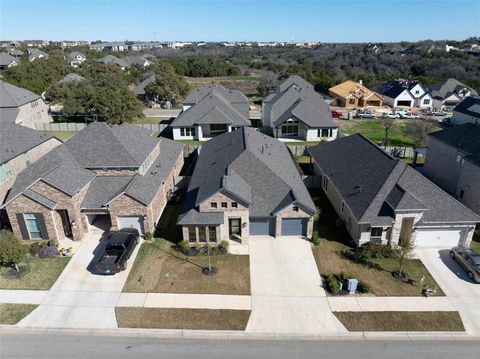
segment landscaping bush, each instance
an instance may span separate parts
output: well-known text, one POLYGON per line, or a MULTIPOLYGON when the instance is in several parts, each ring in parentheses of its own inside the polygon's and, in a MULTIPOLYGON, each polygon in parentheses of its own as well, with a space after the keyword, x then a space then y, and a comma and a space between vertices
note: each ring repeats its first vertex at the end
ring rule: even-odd
POLYGON ((40 248, 43 248, 47 246, 47 242, 43 241, 37 241, 39 242, 34 242, 30 245, 29 250, 31 255, 33 256, 37 256, 40 248))
POLYGON ((59 252, 57 248, 56 247, 48 246, 47 247, 43 247, 38 250, 38 254, 40 258, 48 258, 57 257, 59 254, 59 252))
POLYGON ((221 241, 218 247, 219 253, 224 255, 228 253, 229 243, 229 242, 224 240, 222 241, 221 241))
POLYGON ((329 273, 326 278, 327 284, 329 290, 332 294, 336 294, 339 292, 340 288, 340 284, 334 274, 330 273, 329 273))
POLYGON ((357 287, 357 291, 360 293, 368 293, 372 292, 371 286, 367 283, 363 281, 359 280, 358 283, 357 287))
POLYGON ((182 253, 186 255, 190 255, 190 252, 191 248, 187 240, 182 240, 175 246, 175 250, 176 249, 182 253))
POLYGON ((315 231, 312 236, 310 240, 312 244, 316 245, 314 246, 319 246, 321 242, 320 239, 320 238, 317 231, 315 231))
POLYGON ((11 231, 5 230, 0 230, 0 264, 4 266, 11 266, 23 261, 27 252, 27 248, 11 231))
POLYGON ((152 241, 154 237, 153 233, 151 232, 146 232, 145 235, 145 239, 148 241, 152 241))
POLYGON ((55 247, 57 243, 56 241, 52 239, 53 240, 48 240, 47 245, 50 247, 55 247))
POLYGON ((369 257, 374 258, 392 258, 396 257, 396 254, 394 250, 390 245, 386 245, 374 243, 369 242, 361 246, 359 250, 362 252, 366 253, 369 257))

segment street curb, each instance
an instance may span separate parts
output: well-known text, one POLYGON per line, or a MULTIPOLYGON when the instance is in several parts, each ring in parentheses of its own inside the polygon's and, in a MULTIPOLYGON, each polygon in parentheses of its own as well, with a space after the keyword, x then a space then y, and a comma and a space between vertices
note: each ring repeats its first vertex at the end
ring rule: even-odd
POLYGON ((316 340, 325 341, 378 341, 393 340, 406 341, 459 340, 463 340, 467 341, 472 340, 476 341, 480 340, 480 336, 474 335, 470 335, 464 332, 366 332, 294 334, 264 333, 252 333, 237 331, 182 330, 156 329, 133 329, 127 328, 104 330, 106 329, 71 329, 49 328, 21 328, 13 326, 4 325, 0 325, 0 333, 5 334, 25 333, 32 334, 54 334, 73 335, 96 336, 111 336, 145 338, 172 339, 193 339, 216 340, 246 340, 269 341, 283 341, 287 340, 310 341, 316 340))

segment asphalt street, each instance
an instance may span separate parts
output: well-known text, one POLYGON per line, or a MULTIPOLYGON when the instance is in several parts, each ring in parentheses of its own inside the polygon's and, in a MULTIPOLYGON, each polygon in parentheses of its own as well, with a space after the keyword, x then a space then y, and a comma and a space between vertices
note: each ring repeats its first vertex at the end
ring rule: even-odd
POLYGON ((450 341, 392 340, 350 340, 306 341, 257 341, 197 339, 193 340, 181 339, 162 339, 150 337, 142 337, 87 335, 83 333, 62 333, 0 332, 0 355, 1 359, 14 358, 113 358, 117 359, 126 358, 179 358, 212 359, 261 358, 292 359, 296 358, 357 359, 406 359, 444 359, 467 359, 478 358, 479 342, 467 340, 450 341))

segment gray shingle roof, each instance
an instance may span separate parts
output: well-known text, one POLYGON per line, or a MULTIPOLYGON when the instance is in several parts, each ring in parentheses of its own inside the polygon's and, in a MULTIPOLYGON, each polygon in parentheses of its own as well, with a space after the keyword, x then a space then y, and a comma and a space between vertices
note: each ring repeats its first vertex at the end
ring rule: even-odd
MULTIPOLYGON (((46 133, 37 131, 26 127, 5 121, 0 120, 0 164, 5 163, 18 156, 47 141, 53 137, 46 133)), ((0 117, 2 112, 0 111, 0 117)))
POLYGON ((145 87, 150 84, 155 82, 155 75, 153 74, 144 80, 133 89, 133 92, 137 95, 145 95, 145 87))
POLYGON ((8 66, 13 62, 14 62, 18 63, 19 61, 14 57, 9 54, 4 52, 0 52, 0 66, 8 66))
POLYGON ((467 97, 454 108, 454 111, 466 114, 473 117, 480 118, 480 98, 476 97, 468 96, 470 97, 467 97), (475 109, 472 107, 475 106, 475 109))
POLYGON ((458 94, 462 89, 466 88, 470 90, 472 95, 476 96, 479 94, 470 87, 453 78, 448 78, 447 80, 441 81, 434 84, 430 86, 430 92, 433 98, 444 99, 448 97, 453 94, 458 94))
POLYGON ((160 154, 156 161, 152 164, 147 173, 143 176, 136 176, 130 184, 125 190, 126 194, 136 199, 145 204, 149 204, 153 199, 156 193, 160 187, 167 179, 175 165, 179 157, 183 155, 184 144, 178 143, 163 137, 160 141, 160 154))
POLYGON ((32 48, 27 50, 29 55, 29 60, 31 61, 37 58, 43 58, 48 59, 49 57, 49 55, 45 52, 36 48, 32 48))
POLYGON ((123 176, 96 176, 91 182, 82 204, 81 209, 99 209, 104 208, 106 204, 125 190, 125 189, 132 179, 132 176, 125 177, 123 176))
POLYGON ((82 56, 81 57, 85 58, 87 57, 83 54, 77 51, 72 51, 74 52, 71 52, 68 56, 70 60, 76 60, 77 55, 78 56, 82 56))
POLYGON ((125 123, 119 126, 111 126, 102 122, 94 122, 76 135, 66 141, 65 145, 71 153, 75 154, 76 160, 86 168, 139 167, 154 148, 158 144, 158 140, 150 136, 150 131, 137 126, 125 123))
POLYGON ((182 103, 185 105, 193 105, 198 103, 204 98, 209 95, 213 91, 215 91, 225 98, 229 102, 233 105, 234 104, 242 105, 242 106, 247 108, 244 110, 248 111, 249 107, 249 103, 247 98, 241 91, 237 90, 227 90, 224 86, 217 84, 219 85, 209 85, 203 86, 196 88, 189 93, 182 103))
POLYGON ((471 161, 473 163, 480 165, 480 126, 469 123, 451 127, 443 130, 430 133, 429 136, 450 146, 464 153, 465 155, 465 160, 471 161))
POLYGON ((295 117, 300 121, 313 128, 324 127, 329 127, 334 128, 338 127, 333 121, 329 105, 321 98, 321 96, 312 89, 303 89, 292 86, 284 92, 277 94, 268 101, 271 103, 271 112, 270 117, 273 127, 277 127, 290 118, 295 117))
POLYGON ((112 63, 124 68, 128 67, 128 64, 122 59, 112 55, 108 55, 96 61, 96 63, 101 64, 108 64, 112 63))
POLYGON ((151 137, 149 131, 136 126, 126 124, 111 127, 105 123, 92 123, 78 134, 44 156, 19 174, 6 200, 6 204, 27 190, 38 202, 39 194, 32 194, 31 186, 38 180, 42 180, 72 196, 92 181, 83 203, 83 208, 102 208, 117 195, 124 193, 146 205, 151 202, 162 184, 169 176, 179 157, 183 155, 183 149, 184 145, 164 138, 159 140, 151 137), (160 155, 151 166, 146 174, 120 177, 97 177, 94 171, 87 168, 93 164, 101 168, 106 167, 126 167, 130 166, 138 168, 158 143, 160 150, 160 155), (128 161, 123 164, 118 162, 119 158, 128 161), (96 146, 97 141, 103 142, 100 146, 96 146), (106 161, 102 166, 100 161, 106 161))
POLYGON ((59 83, 74 83, 83 81, 85 78, 77 74, 73 73, 69 73, 60 80, 59 83))
POLYGON ((0 108, 16 108, 27 103, 31 102, 40 98, 40 96, 30 91, 16 86, 6 82, 0 79, 0 108))
MULTIPOLYGON (((406 90, 411 95, 409 91, 409 83, 405 81, 396 80, 392 80, 374 88, 374 92, 375 91, 380 94, 394 99, 395 98, 401 94, 406 90)), ((413 96, 409 96, 414 100, 413 96)))
POLYGON ((196 224, 190 221, 192 215, 185 216, 191 211, 197 211, 197 207, 203 202, 219 191, 224 191, 236 197, 239 201, 249 205, 250 216, 256 217, 273 216, 278 210, 293 202, 301 205, 313 214, 317 210, 299 174, 287 147, 282 143, 251 128, 244 127, 216 137, 203 145, 189 186, 184 207, 178 222, 180 224, 196 224), (290 198, 289 203, 284 202, 286 197, 290 198))
POLYGON ((133 65, 137 65, 144 66, 146 62, 150 63, 150 61, 140 56, 129 55, 121 59, 127 64, 127 67, 129 67, 133 65))
POLYGON ((228 100, 215 90, 214 90, 200 100, 201 101, 184 111, 172 122, 171 126, 175 127, 182 126, 191 126, 199 124, 229 124, 235 126, 249 126, 251 123, 248 117, 248 111, 241 112, 231 104, 228 100))
POLYGON ((57 203, 32 190, 28 189, 22 193, 24 194, 24 195, 48 208, 53 209, 57 206, 57 203))
POLYGON ((9 123, 15 123, 16 120, 18 116, 19 110, 18 108, 0 108, 0 122, 9 123))
POLYGON ((307 89, 314 90, 314 86, 307 81, 305 80, 301 77, 297 75, 293 75, 280 82, 276 85, 276 88, 277 92, 283 92, 290 88, 290 87, 295 86, 295 87, 307 90, 307 89))
POLYGON ((480 221, 478 216, 420 174, 400 161, 388 155, 375 145, 361 135, 358 134, 341 138, 331 142, 312 147, 308 150, 318 165, 329 177, 359 223, 370 223, 374 225, 390 225, 393 220, 393 210, 411 210, 416 211, 423 210, 422 224, 433 223, 452 223, 465 222, 472 223, 480 221))

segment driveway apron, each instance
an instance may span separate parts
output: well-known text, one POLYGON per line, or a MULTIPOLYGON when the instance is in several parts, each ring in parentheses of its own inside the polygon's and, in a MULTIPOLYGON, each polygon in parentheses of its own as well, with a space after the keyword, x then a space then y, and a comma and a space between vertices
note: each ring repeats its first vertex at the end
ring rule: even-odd
POLYGON ((466 330, 469 334, 480 335, 480 284, 471 282, 465 271, 454 259, 450 258, 448 249, 417 249, 415 252, 439 285, 443 291, 459 312, 466 330))
POLYGON ((22 327, 63 328, 108 328, 112 329, 117 328, 117 324, 114 309, 119 298, 123 287, 139 249, 140 243, 135 249, 128 263, 127 270, 111 276, 96 275, 92 272, 95 264, 102 252, 105 239, 100 232, 92 232, 85 236, 81 244, 61 275, 41 302, 39 307, 17 324, 22 327))
POLYGON ((250 238, 250 259, 252 306, 252 313, 246 329, 248 332, 267 333, 343 333, 347 331, 331 312, 326 297, 309 242, 297 237, 286 237, 276 238, 259 236, 250 238))

